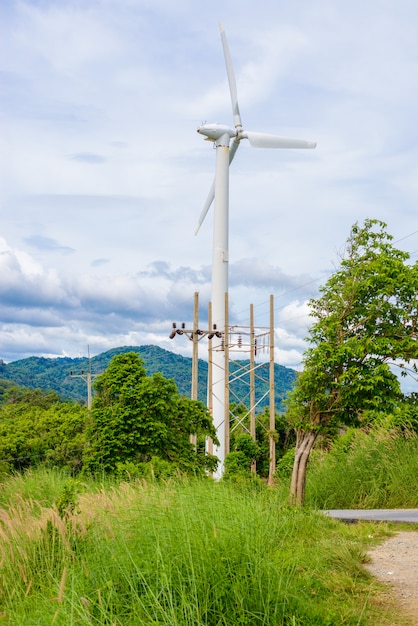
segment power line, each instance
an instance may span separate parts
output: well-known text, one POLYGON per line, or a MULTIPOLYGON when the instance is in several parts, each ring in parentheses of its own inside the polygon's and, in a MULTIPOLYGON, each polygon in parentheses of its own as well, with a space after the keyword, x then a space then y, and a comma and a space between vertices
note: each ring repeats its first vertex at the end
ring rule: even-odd
POLYGON ((415 231, 398 239, 394 241, 395 244, 408 238, 418 233, 418 230, 415 231))
MULTIPOLYGON (((278 299, 283 298, 303 289, 317 282, 325 279, 330 276, 333 272, 329 272, 319 277, 307 282, 302 284, 299 286, 287 291, 280 294, 280 296, 277 292, 274 296, 275 300, 278 299)), ((393 243, 396 244, 416 234, 418 234, 418 230, 416 230, 395 240, 393 243)), ((267 305, 269 301, 267 299, 262 301, 257 304, 254 304, 254 308, 258 308, 267 305)), ((275 308, 275 313, 276 313, 286 308, 288 304, 283 305, 275 308)), ((303 317, 308 317, 308 315, 303 315, 290 318, 285 321, 290 321, 294 319, 299 319, 303 317)), ((244 308, 236 313, 237 317, 246 311, 244 308)), ((411 256, 417 253, 418 249, 408 253, 411 256)), ((260 314, 263 315, 268 315, 268 312, 260 314)), ((281 320, 280 323, 281 323, 286 320, 281 320)))
MULTIPOLYGON (((327 279, 333 272, 331 271, 318 277, 303 283, 298 286, 281 293, 276 292, 273 297, 274 297, 275 301, 282 299, 320 281, 327 279)), ((290 317, 280 320, 280 326, 284 326, 288 323, 298 319, 308 318, 310 317, 309 312, 305 314, 290 317)), ((394 241, 395 244, 408 238, 418 233, 418 229, 401 237, 394 241)), ((254 305, 254 308, 267 307, 269 300, 265 299, 254 305)), ((277 313, 285 309, 289 306, 288 302, 278 307, 275 307, 274 313, 277 313)), ((235 312, 235 317, 239 320, 242 314, 247 313, 247 309, 242 309, 235 312)), ((268 311, 265 311, 258 314, 261 316, 268 316, 268 311)), ((411 256, 417 253, 418 249, 408 253, 411 256)))

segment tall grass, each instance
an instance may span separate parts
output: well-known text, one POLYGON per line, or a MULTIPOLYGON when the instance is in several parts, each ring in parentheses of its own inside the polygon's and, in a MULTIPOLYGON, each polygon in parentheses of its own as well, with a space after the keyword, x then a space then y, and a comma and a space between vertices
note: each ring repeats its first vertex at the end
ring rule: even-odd
POLYGON ((413 431, 406 432, 378 427, 367 432, 353 429, 337 440, 329 452, 316 452, 309 467, 306 494, 307 505, 321 509, 344 508, 418 508, 418 434, 413 431))
MULTIPOLYGON (((321 626, 390 624, 390 617, 374 604, 375 587, 362 565, 372 531, 369 525, 345 526, 318 513, 287 508, 277 491, 202 480, 156 484, 139 482, 96 488, 81 484, 78 500, 63 515, 55 506, 45 505, 45 498, 9 498, 9 503, 0 510, 0 622, 11 626, 92 624, 126 626, 321 626)), ((62 494, 63 484, 59 477, 55 495, 56 501, 62 494)))
POLYGON ((24 474, 17 473, 8 477, 4 477, 0 483, 0 507, 7 507, 21 501, 36 500, 40 506, 51 506, 59 493, 70 476, 63 471, 40 468, 35 470, 31 469, 27 470, 24 474))

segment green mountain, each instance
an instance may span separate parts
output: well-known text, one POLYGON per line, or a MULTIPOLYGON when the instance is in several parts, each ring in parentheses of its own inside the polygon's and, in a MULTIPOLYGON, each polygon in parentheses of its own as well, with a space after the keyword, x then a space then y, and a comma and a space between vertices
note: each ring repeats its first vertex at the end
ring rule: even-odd
MULTIPOLYGON (((74 358, 64 357, 56 358, 30 357, 7 364, 0 360, 0 380, 11 381, 20 386, 53 390, 57 391, 62 399, 70 399, 87 402, 87 381, 79 376, 88 373, 89 363, 87 358, 74 358)), ((190 397, 191 385, 192 359, 168 351, 152 344, 142 346, 126 346, 112 349, 91 358, 90 366, 93 377, 105 370, 114 355, 131 351, 138 353, 143 360, 148 376, 160 371, 167 379, 174 379, 181 394, 190 397)), ((276 410, 283 411, 283 401, 296 378, 296 371, 275 363, 275 392, 276 410)), ((268 363, 257 366, 255 379, 256 399, 258 411, 262 411, 269 403, 268 363)), ((249 406, 249 376, 242 376, 231 385, 231 402, 240 402, 249 406)), ((199 399, 206 403, 207 374, 208 366, 206 361, 199 359, 198 369, 199 373, 198 378, 199 399)), ((249 361, 241 361, 230 364, 230 374, 249 366, 249 361)))

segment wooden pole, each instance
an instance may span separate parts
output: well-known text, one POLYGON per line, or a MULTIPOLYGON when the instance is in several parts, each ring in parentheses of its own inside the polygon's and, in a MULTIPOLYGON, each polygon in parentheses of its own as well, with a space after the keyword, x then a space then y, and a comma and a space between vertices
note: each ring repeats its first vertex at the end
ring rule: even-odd
POLYGON ((254 441, 256 440, 256 431, 255 408, 255 342, 254 319, 254 305, 250 303, 250 432, 251 436, 254 441))
MULTIPOLYGON (((194 314, 192 338, 193 345, 192 358, 192 371, 191 394, 191 400, 198 400, 198 336, 197 332, 198 328, 198 316, 199 296, 198 292, 194 292, 194 314)), ((195 451, 197 444, 197 438, 196 434, 190 434, 190 442, 194 447, 195 451)))
MULTIPOLYGON (((256 427, 255 404, 255 341, 254 318, 254 305, 250 303, 250 434, 254 442, 256 441, 256 427)), ((251 468, 252 473, 256 473, 256 461, 254 458, 251 468)))
MULTIPOLYGON (((213 372, 212 349, 213 351, 212 343, 212 339, 208 339, 208 381, 207 400, 207 404, 209 412, 213 416, 213 372)), ((212 317, 212 304, 210 301, 208 304, 208 329, 212 330, 213 326, 212 317)), ((207 442, 207 450, 208 454, 213 455, 213 441, 211 437, 208 437, 207 442)))
POLYGON ((228 293, 225 291, 225 318, 224 341, 224 365, 225 379, 224 402, 224 419, 225 441, 225 457, 230 451, 230 435, 229 412, 229 307, 228 293))
POLYGON ((276 464, 275 417, 275 400, 274 377, 274 300, 273 295, 270 295, 270 340, 269 363, 270 395, 269 443, 269 448, 270 452, 269 456, 270 460, 269 465, 269 471, 268 484, 271 485, 274 483, 274 476, 276 464))

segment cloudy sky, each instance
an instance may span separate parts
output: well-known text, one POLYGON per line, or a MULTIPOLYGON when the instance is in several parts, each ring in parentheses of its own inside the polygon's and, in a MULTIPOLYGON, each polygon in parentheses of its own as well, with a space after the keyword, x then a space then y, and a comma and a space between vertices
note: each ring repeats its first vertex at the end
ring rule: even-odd
POLYGON ((0 7, 1 110, 0 155, 0 357, 8 362, 33 355, 76 357, 122 345, 154 344, 189 356, 191 344, 184 337, 168 340, 172 322, 193 322, 193 292, 200 292, 200 325, 205 326, 210 291, 212 212, 196 238, 193 232, 214 174, 215 152, 195 131, 203 121, 233 124, 218 22, 224 23, 236 74, 241 113, 245 129, 318 141, 315 151, 256 150, 243 141, 230 170, 230 322, 248 326, 250 303, 254 304, 256 326, 269 325, 269 294, 275 295, 276 362, 298 368, 309 323, 306 303, 334 269, 353 223, 369 218, 384 220, 399 247, 418 257, 418 6, 414 0, 296 0, 228 0, 83 0, 1 0, 0 7))

